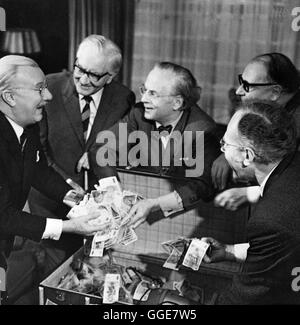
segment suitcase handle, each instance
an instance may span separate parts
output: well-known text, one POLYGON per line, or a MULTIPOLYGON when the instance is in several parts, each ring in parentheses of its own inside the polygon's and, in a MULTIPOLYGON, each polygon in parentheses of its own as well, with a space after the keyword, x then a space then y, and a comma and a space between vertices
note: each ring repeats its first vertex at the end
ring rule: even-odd
POLYGON ((64 302, 66 298, 65 293, 65 292, 60 291, 56 291, 56 300, 61 301, 59 302, 64 302))

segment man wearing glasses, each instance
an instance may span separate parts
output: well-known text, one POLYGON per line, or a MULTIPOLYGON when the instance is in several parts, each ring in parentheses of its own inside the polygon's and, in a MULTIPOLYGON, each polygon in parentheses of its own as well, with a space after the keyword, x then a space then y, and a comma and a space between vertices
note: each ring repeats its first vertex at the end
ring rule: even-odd
MULTIPOLYGON (((121 67, 122 57, 120 50, 112 41, 100 35, 90 35, 81 42, 77 51, 73 72, 64 72, 48 75, 47 80, 49 89, 53 95, 52 103, 47 104, 45 117, 41 124, 41 139, 49 164, 55 168, 65 179, 71 179, 86 190, 91 189, 98 181, 89 168, 88 155, 91 146, 95 141, 98 132, 107 129, 128 113, 135 101, 135 94, 125 86, 114 80, 121 67)), ((44 242, 45 247, 50 246, 48 257, 53 263, 52 269, 65 258, 70 255, 82 245, 82 238, 70 235, 64 237, 57 243, 44 242)), ((33 189, 29 199, 30 210, 36 213, 42 211, 50 215, 60 214, 65 215, 66 210, 33 189)))
MULTIPOLYGON (((242 74, 238 75, 238 80, 240 85, 236 92, 237 95, 241 97, 242 102, 255 101, 260 101, 274 103, 283 106, 295 117, 299 136, 300 136, 300 83, 299 74, 296 68, 288 57, 280 53, 267 53, 258 56, 251 60, 244 70, 242 74)), ((217 196, 215 200, 216 204, 231 210, 235 210, 242 204, 248 201, 255 202, 259 197, 259 192, 256 187, 242 188, 235 189, 235 188, 227 190, 217 196)), ((225 159, 224 154, 221 154, 214 163, 212 169, 212 176, 215 187, 221 190, 225 189, 229 178, 231 174, 231 170, 225 159)))
MULTIPOLYGON (((160 62, 155 65, 146 78, 145 84, 141 86, 141 102, 120 122, 126 125, 127 140, 119 134, 119 125, 115 125, 110 129, 119 143, 116 148, 120 156, 122 151, 128 151, 136 144, 128 141, 129 137, 137 132, 143 133, 146 142, 144 146, 140 146, 141 150, 140 157, 148 157, 145 165, 139 166, 145 170, 164 175, 181 177, 182 181, 175 183, 173 192, 155 199, 149 199, 143 200, 134 206, 130 213, 131 217, 130 224, 136 227, 145 220, 150 212, 161 209, 165 216, 178 211, 184 210, 197 203, 200 199, 209 200, 213 197, 214 193, 210 175, 211 164, 218 154, 218 146, 215 134, 215 123, 197 104, 200 98, 200 90, 194 77, 188 69, 170 62, 160 62), (195 138, 196 131, 204 131, 204 143, 199 156, 204 162, 203 172, 196 177, 184 178, 188 165, 184 160, 190 157, 181 156, 181 165, 176 165, 172 155, 169 156, 170 160, 168 166, 160 162, 171 152, 176 152, 178 144, 170 140, 175 133, 185 136, 184 131, 189 131, 193 135, 188 144, 192 149, 193 158, 196 152, 196 147, 195 138), (155 151, 152 136, 156 130, 160 135, 162 148, 159 152, 155 151), (157 155, 161 158, 158 164, 153 163, 157 155), (170 151, 166 150, 170 144, 170 151)), ((102 159, 96 158, 104 143, 99 143, 102 136, 100 133, 98 139, 91 151, 91 162, 96 174, 102 175, 104 167, 99 166, 102 159)))
MULTIPOLYGON (((58 202, 64 202, 69 197, 73 190, 60 175, 47 165, 46 159, 42 151, 39 136, 39 130, 37 123, 41 121, 45 105, 53 98, 48 90, 44 74, 34 61, 26 57, 11 55, 0 58, 0 272, 1 276, 0 303, 1 305, 1 291, 3 291, 3 269, 6 269, 6 258, 10 255, 16 234, 37 241, 48 238, 58 240, 63 232, 72 232, 83 235, 92 235, 99 229, 87 223, 92 217, 85 216, 75 220, 61 220, 48 218, 48 214, 40 215, 32 214, 22 211, 24 207, 31 185, 58 202)), ((22 257, 15 266, 8 260, 8 279, 10 279, 10 268, 15 267, 12 275, 23 277, 22 257)), ((11 279, 9 283, 14 283, 11 279)))
POLYGON ((216 304, 254 304, 300 304, 299 286, 294 285, 300 263, 300 203, 299 199, 300 191, 300 154, 297 150, 297 131, 294 121, 284 107, 262 103, 243 103, 238 111, 234 114, 229 123, 223 139, 221 149, 224 153, 227 161, 238 177, 251 180, 255 179, 259 185, 260 198, 247 223, 247 243, 224 244, 213 238, 206 237, 201 239, 210 244, 210 252, 204 258, 204 262, 211 263, 223 261, 233 261, 241 263, 240 271, 233 276, 232 283, 227 289, 219 293, 216 304))

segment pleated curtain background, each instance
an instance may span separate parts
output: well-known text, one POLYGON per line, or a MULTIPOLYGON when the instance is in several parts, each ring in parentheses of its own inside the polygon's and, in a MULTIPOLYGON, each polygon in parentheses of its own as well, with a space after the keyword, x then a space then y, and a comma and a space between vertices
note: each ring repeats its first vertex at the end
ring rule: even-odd
POLYGON ((162 0, 136 0, 135 16, 132 85, 133 90, 137 92, 138 86, 142 83, 155 62, 166 60, 175 62, 188 68, 192 71, 202 88, 202 94, 199 105, 219 123, 227 123, 230 117, 230 102, 228 98, 228 90, 232 87, 238 87, 237 74, 242 72, 243 68, 251 58, 258 54, 273 51, 281 52, 290 57, 293 62, 300 64, 297 54, 299 53, 299 33, 292 30, 291 25, 294 18, 291 14, 292 8, 300 6, 299 1, 289 0, 162 0))
POLYGON ((69 0, 70 42, 69 65, 71 70, 74 60, 77 46, 84 37, 92 33, 102 34, 109 37, 121 47, 124 59, 123 68, 118 78, 134 90, 137 95, 139 86, 145 79, 155 62, 167 60, 175 62, 189 68, 193 73, 202 89, 202 94, 199 104, 207 112, 219 123, 227 123, 230 117, 231 105, 228 95, 229 88, 238 86, 237 76, 251 58, 258 54, 274 51, 282 52, 291 58, 294 63, 300 67, 300 46, 299 38, 300 32, 293 31, 291 25, 294 18, 291 14, 292 9, 300 5, 299 0, 69 0))
POLYGON ((117 78, 129 87, 131 82, 132 60, 133 37, 134 19, 134 10, 135 0, 69 0, 69 69, 72 70, 78 46, 81 41, 87 36, 91 34, 100 34, 109 38, 117 44, 121 49, 123 56, 123 64, 122 69, 118 75, 117 78))

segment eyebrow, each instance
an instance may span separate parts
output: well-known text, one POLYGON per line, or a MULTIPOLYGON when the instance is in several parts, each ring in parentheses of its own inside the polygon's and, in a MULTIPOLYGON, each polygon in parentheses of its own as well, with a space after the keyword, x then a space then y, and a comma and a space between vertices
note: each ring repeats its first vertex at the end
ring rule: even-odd
POLYGON ((87 69, 80 64, 79 63, 77 58, 77 63, 76 64, 82 69, 88 72, 89 73, 97 75, 98 75, 102 74, 96 71, 94 71, 87 69))
POLYGON ((47 84, 47 83, 46 79, 42 80, 44 81, 38 82, 34 85, 37 87, 42 86, 46 84, 47 84))

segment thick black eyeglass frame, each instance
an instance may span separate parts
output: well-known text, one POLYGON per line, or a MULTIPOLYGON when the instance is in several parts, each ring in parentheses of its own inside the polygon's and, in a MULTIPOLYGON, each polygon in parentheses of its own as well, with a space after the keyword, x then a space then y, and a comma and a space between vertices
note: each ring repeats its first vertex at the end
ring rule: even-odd
POLYGON ((90 81, 95 82, 99 82, 103 77, 107 75, 111 76, 112 75, 108 72, 105 73, 100 75, 99 74, 88 71, 82 67, 77 63, 77 58, 75 62, 74 61, 73 69, 77 68, 82 75, 86 74, 90 81))
POLYGON ((243 86, 244 90, 247 92, 249 92, 250 88, 251 87, 268 86, 273 85, 277 85, 277 83, 250 83, 242 78, 242 74, 239 74, 238 77, 239 84, 243 86))

